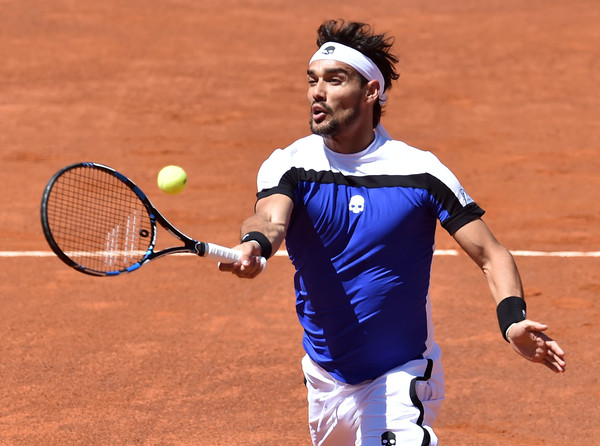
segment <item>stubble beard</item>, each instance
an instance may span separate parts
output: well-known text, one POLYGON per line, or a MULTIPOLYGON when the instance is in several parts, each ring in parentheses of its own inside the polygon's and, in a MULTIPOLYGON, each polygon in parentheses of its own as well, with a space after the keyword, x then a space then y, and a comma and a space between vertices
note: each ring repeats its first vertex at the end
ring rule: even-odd
POLYGON ((312 117, 309 122, 311 133, 322 136, 334 136, 340 133, 343 128, 349 126, 357 120, 359 115, 358 108, 351 108, 346 115, 340 118, 334 118, 331 114, 331 109, 325 105, 329 120, 326 119, 320 123, 316 123, 312 117))
POLYGON ((314 134, 322 136, 333 136, 339 132, 340 124, 338 120, 333 118, 329 121, 325 123, 317 124, 312 117, 309 123, 311 131, 314 134))

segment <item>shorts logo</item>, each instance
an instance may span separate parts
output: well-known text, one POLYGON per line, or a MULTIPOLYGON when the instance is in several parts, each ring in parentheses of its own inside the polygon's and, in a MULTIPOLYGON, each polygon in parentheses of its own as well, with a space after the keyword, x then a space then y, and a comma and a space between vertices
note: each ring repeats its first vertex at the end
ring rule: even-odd
POLYGON ((358 214, 364 211, 365 201, 364 197, 360 195, 355 195, 351 197, 349 204, 349 211, 355 214, 358 214))
POLYGON ((382 433, 381 440, 381 444, 385 446, 394 445, 396 445, 396 437, 394 433, 389 431, 382 433))

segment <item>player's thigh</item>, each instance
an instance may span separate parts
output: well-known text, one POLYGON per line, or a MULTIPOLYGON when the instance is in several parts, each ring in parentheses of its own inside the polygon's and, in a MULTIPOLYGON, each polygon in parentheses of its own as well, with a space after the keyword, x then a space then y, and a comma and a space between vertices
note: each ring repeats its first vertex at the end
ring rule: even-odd
POLYGON ((339 382, 313 362, 306 356, 303 360, 303 370, 306 378, 309 427, 312 441, 314 446, 350 446, 354 445, 358 423, 357 409, 352 396, 355 390, 355 386, 349 386, 339 382))
POLYGON ((395 444, 420 446, 425 445, 437 445, 437 439, 431 427, 439 411, 444 395, 443 371, 441 369, 441 362, 430 360, 413 361, 400 368, 394 370, 374 381, 368 390, 362 394, 359 403, 361 413, 357 444, 363 446, 367 446, 387 444, 395 444))
POLYGON ((336 446, 347 445, 352 446, 355 442, 358 423, 357 407, 353 404, 352 398, 345 397, 341 395, 329 395, 325 398, 315 397, 314 391, 309 391, 308 404, 308 421, 311 438, 314 446, 336 446))

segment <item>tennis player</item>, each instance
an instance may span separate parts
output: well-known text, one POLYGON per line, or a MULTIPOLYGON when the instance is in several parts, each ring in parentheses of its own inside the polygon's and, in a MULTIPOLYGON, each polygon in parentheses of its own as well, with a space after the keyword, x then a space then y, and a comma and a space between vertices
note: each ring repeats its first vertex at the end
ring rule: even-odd
POLYGON ((360 22, 327 21, 318 28, 318 49, 309 61, 307 74, 311 135, 273 152, 258 171, 256 212, 241 225, 243 261, 219 266, 243 278, 254 278, 262 269, 254 256, 270 257, 284 241, 296 271, 294 279, 298 317, 304 330, 303 343, 306 354, 302 361, 308 392, 309 424, 314 446, 384 445, 435 445, 439 442, 432 427, 445 394, 440 350, 433 338, 429 288, 437 220, 484 272, 495 301, 501 333, 517 353, 558 373, 565 371, 564 351, 544 333, 548 326, 528 319, 519 272, 509 251, 499 243, 482 220, 483 210, 472 200, 456 178, 434 155, 390 138, 379 121, 392 81, 399 78, 395 70, 396 57, 390 52, 393 39, 360 22))

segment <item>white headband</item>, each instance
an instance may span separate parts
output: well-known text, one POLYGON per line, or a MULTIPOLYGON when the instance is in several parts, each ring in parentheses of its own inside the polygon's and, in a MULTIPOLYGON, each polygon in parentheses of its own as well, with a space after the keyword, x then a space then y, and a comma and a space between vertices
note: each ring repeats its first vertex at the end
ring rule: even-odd
POLYGON ((373 61, 359 51, 343 44, 335 42, 327 42, 320 47, 310 60, 309 64, 316 60, 333 60, 347 64, 356 70, 369 81, 376 80, 379 82, 380 88, 379 102, 383 105, 387 100, 385 92, 385 83, 382 73, 373 61))

